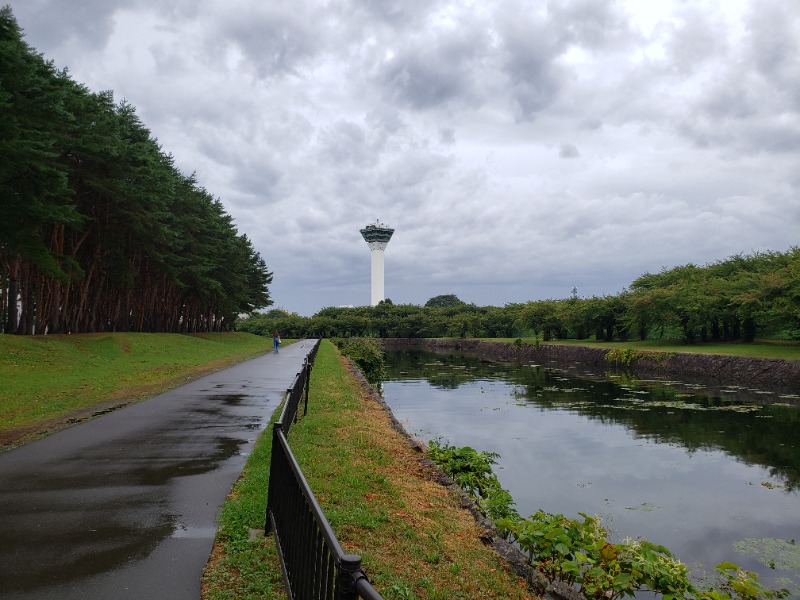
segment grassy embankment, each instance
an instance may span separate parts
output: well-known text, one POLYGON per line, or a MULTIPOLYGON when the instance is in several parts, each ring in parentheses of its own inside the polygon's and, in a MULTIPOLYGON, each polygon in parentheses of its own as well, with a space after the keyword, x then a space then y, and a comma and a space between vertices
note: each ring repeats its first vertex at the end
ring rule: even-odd
POLYGON ((89 335, 20 336, 0 335, 0 448, 31 439, 61 426, 65 420, 87 417, 99 407, 143 399, 212 371, 261 354, 271 349, 272 339, 241 333, 199 334, 195 335, 114 333, 89 335))
MULTIPOLYGON (((643 351, 649 351, 661 353, 686 353, 728 355, 752 358, 762 358, 792 360, 800 360, 800 342, 760 340, 753 343, 731 342, 710 342, 690 344, 685 344, 679 340, 656 340, 612 342, 588 340, 556 340, 548 343, 613 349, 623 347, 643 351)), ((536 345, 536 338, 520 338, 523 343, 536 345)), ((516 340, 510 337, 500 339, 489 339, 485 341, 500 341, 512 343, 516 340)))
MULTIPOLYGON (((376 587, 385 598, 529 598, 523 582, 509 572, 507 564, 479 540, 479 531, 471 515, 459 507, 457 499, 430 478, 430 472, 418 463, 420 455, 392 428, 385 410, 367 394, 353 375, 346 370, 334 345, 323 341, 312 374, 308 415, 292 427, 289 440, 292 448, 345 551, 360 555, 376 587)), ((264 526, 266 475, 269 467, 270 439, 264 434, 250 458, 242 476, 223 508, 215 551, 204 578, 204 599, 209 600, 257 598, 282 598, 280 574, 272 538, 249 540, 248 530, 264 526)))

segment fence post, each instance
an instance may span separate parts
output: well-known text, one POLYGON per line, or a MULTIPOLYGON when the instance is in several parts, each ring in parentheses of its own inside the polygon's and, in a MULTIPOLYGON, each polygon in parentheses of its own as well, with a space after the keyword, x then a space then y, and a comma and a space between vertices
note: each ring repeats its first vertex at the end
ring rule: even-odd
MULTIPOLYGON (((299 408, 299 404, 300 398, 295 393, 292 398, 294 412, 292 423, 298 423, 299 408)), ((297 373, 295 381, 302 381, 303 370, 302 372, 297 373)), ((297 389, 293 388, 293 391, 297 389)), ((302 394, 302 388, 300 393, 302 394)))
POLYGON ((275 481, 277 478, 276 459, 277 461, 276 452, 279 451, 277 440, 278 431, 281 431, 282 425, 280 421, 273 423, 272 438, 270 468, 270 474, 268 486, 267 501, 265 519, 265 525, 264 529, 265 537, 269 535, 271 531, 271 520, 270 516, 274 494, 279 482, 275 481))
MULTIPOLYGON (((284 436, 288 438, 290 428, 292 423, 297 423, 296 414, 296 410, 294 415, 291 414, 291 412, 287 413, 290 418, 288 418, 285 427, 283 428, 284 436)), ((293 387, 289 387, 286 392, 286 404, 284 410, 292 411, 292 407, 293 395, 292 396, 293 387)))
POLYGON ((307 410, 309 397, 310 383, 312 365, 306 357, 304 366, 305 372, 305 376, 306 382, 305 391, 304 412, 304 416, 307 415, 307 410))
POLYGON ((341 557, 337 579, 335 600, 358 600, 358 594, 356 586, 357 576, 361 569, 361 559, 360 555, 346 554, 341 557))

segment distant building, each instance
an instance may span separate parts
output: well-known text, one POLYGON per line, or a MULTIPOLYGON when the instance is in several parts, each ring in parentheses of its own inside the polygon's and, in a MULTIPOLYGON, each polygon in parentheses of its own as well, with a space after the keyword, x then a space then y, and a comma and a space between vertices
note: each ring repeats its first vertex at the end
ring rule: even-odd
POLYGON ((384 300, 384 251, 393 234, 394 230, 386 225, 376 221, 376 224, 371 224, 360 230, 360 232, 367 243, 371 251, 371 305, 375 306, 384 300))

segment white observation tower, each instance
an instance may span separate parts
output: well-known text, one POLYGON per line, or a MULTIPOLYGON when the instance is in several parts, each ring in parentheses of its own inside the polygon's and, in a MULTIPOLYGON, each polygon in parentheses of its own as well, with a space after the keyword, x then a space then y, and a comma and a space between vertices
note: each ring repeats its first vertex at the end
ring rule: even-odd
POLYGON ((360 231, 364 239, 368 244, 371 251, 371 305, 375 306, 380 302, 384 300, 384 251, 394 231, 394 230, 386 225, 376 221, 376 223, 368 225, 360 231))

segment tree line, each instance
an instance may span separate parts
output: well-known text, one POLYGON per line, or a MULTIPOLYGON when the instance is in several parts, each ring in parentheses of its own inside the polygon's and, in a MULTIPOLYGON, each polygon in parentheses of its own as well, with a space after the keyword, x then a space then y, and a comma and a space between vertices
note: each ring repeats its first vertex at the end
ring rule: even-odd
POLYGON ((325 308, 310 318, 275 309, 240 322, 238 329, 268 336, 276 328, 286 337, 477 337, 502 338, 535 337, 544 341, 556 339, 600 340, 657 339, 681 339, 686 343, 709 341, 753 341, 756 337, 800 340, 800 248, 794 247, 785 252, 763 252, 735 256, 704 266, 690 264, 641 275, 619 294, 600 297, 580 298, 575 294, 569 298, 509 304, 502 307, 469 305, 451 294, 431 298, 425 306, 395 305, 388 301, 373 307, 345 308, 325 308))
POLYGON ((17 334, 119 331, 194 332, 232 329, 238 315, 271 305, 268 287, 273 275, 246 235, 240 235, 220 201, 199 185, 194 176, 183 175, 137 116, 134 107, 124 101, 115 103, 112 92, 93 93, 29 47, 9 7, 0 10, 0 331, 17 334))

